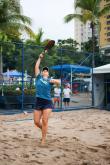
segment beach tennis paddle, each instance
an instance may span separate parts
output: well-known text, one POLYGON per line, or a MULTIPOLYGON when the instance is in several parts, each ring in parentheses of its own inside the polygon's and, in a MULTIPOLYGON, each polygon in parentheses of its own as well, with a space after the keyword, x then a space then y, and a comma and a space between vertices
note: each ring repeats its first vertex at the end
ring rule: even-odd
POLYGON ((46 45, 45 44, 44 51, 42 53, 43 55, 47 53, 55 44, 55 41, 53 40, 49 40, 46 45))
POLYGON ((48 51, 49 50, 55 45, 55 41, 53 40, 49 40, 44 49, 44 51, 48 51))

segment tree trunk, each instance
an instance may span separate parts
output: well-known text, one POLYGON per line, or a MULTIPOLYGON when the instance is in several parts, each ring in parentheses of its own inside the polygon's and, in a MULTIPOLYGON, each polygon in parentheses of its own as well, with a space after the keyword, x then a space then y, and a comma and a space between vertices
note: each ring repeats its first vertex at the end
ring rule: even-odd
POLYGON ((0 74, 4 73, 3 72, 3 65, 2 52, 2 46, 1 44, 0 51, 0 74))
POLYGON ((94 59, 95 53, 95 41, 94 28, 95 27, 93 22, 91 22, 92 34, 92 40, 93 46, 93 50, 92 54, 93 52, 92 57, 92 66, 94 69, 95 65, 95 57, 94 59))
POLYGON ((95 45, 94 40, 95 42, 94 37, 95 39, 94 32, 94 24, 95 23, 91 22, 92 36, 92 43, 93 47, 92 58, 92 105, 94 108, 94 79, 93 70, 95 67, 95 57, 94 59, 95 51, 95 45))

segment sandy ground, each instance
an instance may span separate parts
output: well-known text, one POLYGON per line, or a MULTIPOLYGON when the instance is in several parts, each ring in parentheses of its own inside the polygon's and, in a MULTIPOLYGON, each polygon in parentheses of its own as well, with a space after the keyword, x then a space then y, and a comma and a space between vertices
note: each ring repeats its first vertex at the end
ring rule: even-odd
POLYGON ((33 115, 31 114, 23 115, 25 114, 11 115, 7 116, 1 115, 0 118, 0 165, 110 165, 110 111, 99 110, 89 109, 90 110, 85 110, 62 112, 53 112, 50 118, 49 123, 49 127, 47 137, 47 142, 45 146, 40 146, 41 137, 41 133, 40 129, 36 128, 33 123, 33 115))

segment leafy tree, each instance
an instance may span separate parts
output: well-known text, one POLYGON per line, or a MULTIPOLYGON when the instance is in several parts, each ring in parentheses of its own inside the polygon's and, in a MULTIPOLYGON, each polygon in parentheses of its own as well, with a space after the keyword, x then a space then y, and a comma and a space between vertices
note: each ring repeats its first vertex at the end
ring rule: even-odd
MULTIPOLYGON (((44 33, 41 27, 38 31, 38 33, 34 35, 35 36, 31 39, 26 40, 25 45, 25 68, 28 72, 29 73, 34 76, 34 69, 35 63, 39 55, 43 50, 44 52, 44 47, 50 39, 46 39, 42 41, 42 38, 44 33)), ((48 52, 45 56, 46 56, 45 60, 42 61, 41 66, 41 67, 49 65, 48 66, 48 67, 55 64, 54 63, 54 62, 56 58, 55 57, 55 51, 53 48, 52 50, 48 52)))
MULTIPOLYGON (((91 38, 89 41, 82 43, 81 44, 81 48, 84 53, 85 51, 85 57, 91 56, 84 62, 85 65, 93 67, 91 66, 92 62, 92 55, 93 47, 92 42, 93 42, 91 38)), ((94 43, 94 48, 95 54, 94 52, 95 60, 95 65, 96 67, 104 64, 104 61, 99 53, 99 48, 97 39, 95 36, 94 43)))
POLYGON ((0 38, 1 44, 0 61, 0 73, 2 73, 3 69, 2 62, 2 58, 4 58, 5 61, 4 61, 6 65, 3 66, 5 67, 9 65, 7 61, 8 58, 8 61, 11 57, 12 60, 13 58, 13 63, 11 59, 10 63, 11 61, 11 65, 14 64, 15 64, 14 61, 13 54, 10 54, 11 52, 9 49, 6 54, 5 48, 6 46, 3 47, 3 43, 1 42, 8 42, 15 41, 19 42, 20 41, 20 37, 24 31, 25 32, 29 35, 32 36, 33 36, 33 33, 31 29, 30 30, 31 20, 29 17, 23 15, 22 12, 19 0, 1 0, 0 3, 0 38), (4 57, 2 57, 2 53, 3 55, 4 57), (8 57, 10 56, 10 58, 8 57))
MULTIPOLYGON (((91 52, 93 51, 93 46, 92 41, 93 43, 92 39, 92 37, 89 41, 81 43, 81 49, 82 51, 91 52)), ((97 38, 95 36, 94 41, 94 48, 95 52, 99 53, 99 48, 97 38)))
POLYGON ((61 40, 62 39, 58 40, 58 44, 57 42, 58 45, 63 47, 64 48, 68 48, 66 49, 70 48, 75 51, 77 51, 79 49, 77 48, 79 44, 74 40, 71 38, 67 38, 69 39, 61 40))
MULTIPOLYGON (((16 68, 18 61, 18 57, 20 56, 21 52, 21 48, 17 49, 17 45, 10 39, 5 35, 0 35, 1 42, 0 43, 0 49, 1 47, 0 54, 1 55, 0 58, 1 56, 0 65, 1 69, 0 67, 1 72, 2 74, 2 72, 7 70, 7 68, 12 69, 18 69, 16 68)), ((19 40, 21 39, 17 40, 17 44, 19 42, 20 44, 21 40, 19 40)), ((21 69, 21 66, 20 67, 21 69)))
POLYGON ((62 63, 65 64, 74 64, 79 62, 82 58, 83 54, 80 54, 80 56, 77 52, 78 48, 76 47, 78 47, 78 43, 74 40, 70 38, 69 39, 61 40, 62 39, 58 40, 57 47, 59 51, 58 55, 60 58, 61 60, 61 52, 62 54, 62 63))

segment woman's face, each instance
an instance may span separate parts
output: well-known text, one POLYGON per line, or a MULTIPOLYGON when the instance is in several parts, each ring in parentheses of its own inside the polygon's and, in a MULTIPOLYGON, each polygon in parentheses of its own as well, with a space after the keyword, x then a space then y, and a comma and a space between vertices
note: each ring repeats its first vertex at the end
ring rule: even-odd
POLYGON ((42 76, 47 78, 49 76, 49 72, 47 70, 43 70, 42 72, 42 76))

